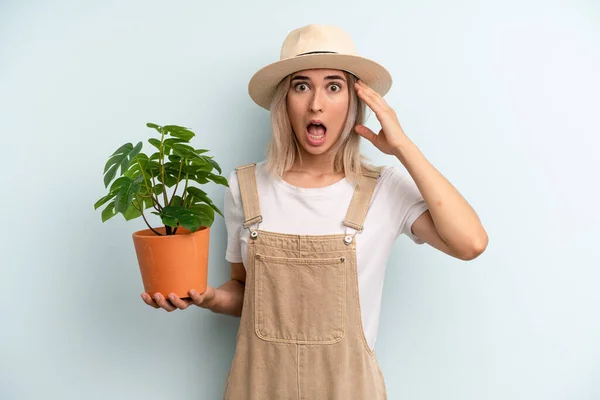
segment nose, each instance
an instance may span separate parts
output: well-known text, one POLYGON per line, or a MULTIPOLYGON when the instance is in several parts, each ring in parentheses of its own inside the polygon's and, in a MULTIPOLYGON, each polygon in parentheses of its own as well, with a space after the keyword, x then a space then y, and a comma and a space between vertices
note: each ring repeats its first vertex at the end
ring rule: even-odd
POLYGON ((313 95, 310 102, 310 111, 314 113, 319 111, 322 112, 323 110, 324 101, 322 91, 319 87, 313 91, 313 95))

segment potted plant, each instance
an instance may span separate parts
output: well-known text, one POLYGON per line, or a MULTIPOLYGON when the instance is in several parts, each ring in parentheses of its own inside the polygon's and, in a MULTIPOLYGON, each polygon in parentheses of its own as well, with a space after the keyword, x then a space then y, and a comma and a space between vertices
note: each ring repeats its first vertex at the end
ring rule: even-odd
POLYGON ((206 154, 209 150, 192 148, 188 143, 195 135, 190 129, 175 125, 160 126, 151 122, 145 125, 157 131, 161 138, 151 138, 147 141, 158 150, 149 156, 140 152, 142 148, 142 141, 134 147, 130 142, 122 145, 109 158, 104 169, 104 185, 106 189, 116 176, 110 187, 109 193, 94 204, 95 210, 107 203, 101 214, 103 223, 119 213, 128 221, 141 216, 149 228, 132 233, 135 248, 145 291, 152 294, 159 292, 165 297, 172 292, 181 298, 189 297, 188 290, 194 289, 201 293, 206 289, 207 279, 210 227, 214 221, 214 211, 223 216, 222 212, 200 188, 190 185, 191 180, 203 186, 210 181, 220 185, 229 186, 226 178, 222 176, 219 164, 206 154), (155 210, 151 213, 159 216, 164 226, 153 229, 143 212, 151 208, 155 210), (170 196, 166 188, 174 188, 170 196), (176 193, 183 186, 182 195, 176 193))

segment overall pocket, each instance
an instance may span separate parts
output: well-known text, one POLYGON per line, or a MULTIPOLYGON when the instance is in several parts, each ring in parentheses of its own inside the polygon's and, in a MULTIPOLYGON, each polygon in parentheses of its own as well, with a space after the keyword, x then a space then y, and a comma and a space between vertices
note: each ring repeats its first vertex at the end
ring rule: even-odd
POLYGON ((301 258, 274 257, 257 254, 255 258, 255 333, 264 340, 288 343, 309 344, 331 344, 339 341, 345 336, 346 286, 346 265, 344 257, 307 259, 301 258))

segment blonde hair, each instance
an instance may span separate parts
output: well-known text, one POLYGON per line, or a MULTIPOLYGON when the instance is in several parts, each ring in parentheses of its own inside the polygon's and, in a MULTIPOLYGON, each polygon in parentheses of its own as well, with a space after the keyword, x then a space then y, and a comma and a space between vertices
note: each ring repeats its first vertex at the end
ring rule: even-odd
MULTIPOLYGON (((343 171, 350 182, 357 183, 362 173, 362 168, 373 170, 373 166, 366 163, 367 158, 360 153, 360 141, 361 137, 354 129, 355 125, 365 123, 366 103, 358 97, 354 88, 357 79, 353 74, 343 71, 346 76, 349 94, 349 103, 347 117, 341 134, 328 153, 335 153, 332 168, 334 173, 343 171)), ((267 154, 267 168, 270 173, 280 177, 292 167, 297 157, 302 161, 299 149, 299 144, 293 131, 287 110, 287 95, 292 75, 288 75, 278 85, 273 99, 270 106, 272 130, 272 135, 267 154)))

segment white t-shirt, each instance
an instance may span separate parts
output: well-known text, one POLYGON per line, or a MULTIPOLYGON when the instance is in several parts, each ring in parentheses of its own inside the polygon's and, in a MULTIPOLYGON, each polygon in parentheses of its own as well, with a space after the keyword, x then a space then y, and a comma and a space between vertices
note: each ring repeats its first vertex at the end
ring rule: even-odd
MULTIPOLYGON (((372 201, 363 225, 363 231, 355 235, 356 244, 359 294, 363 328, 370 348, 374 349, 378 328, 383 285, 386 265, 394 241, 400 234, 406 234, 414 243, 423 244, 422 240, 411 233, 411 225, 428 208, 411 176, 407 171, 394 166, 385 166, 373 194, 372 201)), ((291 234, 310 235, 338 234, 347 232, 352 235, 355 231, 351 228, 345 228, 341 225, 346 215, 355 187, 345 178, 329 186, 320 188, 298 188, 277 177, 269 177, 264 160, 256 165, 256 176, 261 215, 263 219, 259 230, 291 234)), ((249 230, 243 228, 244 215, 236 172, 232 171, 229 177, 229 187, 225 190, 224 215, 228 237, 226 260, 233 263, 243 262, 247 266, 249 230)))

